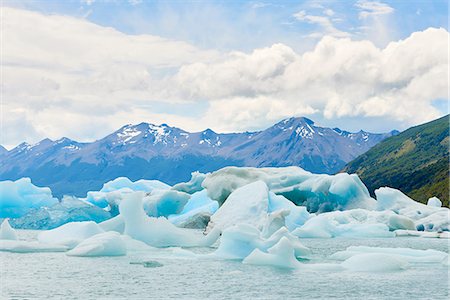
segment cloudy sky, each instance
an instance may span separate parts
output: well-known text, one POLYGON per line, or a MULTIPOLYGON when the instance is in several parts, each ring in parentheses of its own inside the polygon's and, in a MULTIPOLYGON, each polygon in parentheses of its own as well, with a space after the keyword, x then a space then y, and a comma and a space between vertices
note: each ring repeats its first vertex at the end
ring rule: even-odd
POLYGON ((197 1, 83 0, 51 1, 3 0, 1 10, 1 61, 2 69, 1 144, 10 148, 24 141, 34 143, 46 137, 56 139, 65 136, 80 141, 90 141, 100 138, 126 124, 139 122, 164 123, 196 132, 208 128, 221 132, 264 129, 281 119, 292 116, 307 116, 321 125, 356 131, 360 129, 378 132, 405 128, 431 120, 448 113, 449 59, 448 4, 446 0, 424 1, 263 1, 247 2, 233 1, 213 2, 197 1))

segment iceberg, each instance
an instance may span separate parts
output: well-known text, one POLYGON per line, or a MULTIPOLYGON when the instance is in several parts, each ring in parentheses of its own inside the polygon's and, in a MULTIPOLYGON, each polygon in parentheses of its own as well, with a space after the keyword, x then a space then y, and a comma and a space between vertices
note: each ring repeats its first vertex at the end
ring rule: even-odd
POLYGON ((42 243, 50 244, 63 245, 68 247, 73 248, 80 243, 86 239, 97 234, 104 232, 102 228, 96 223, 92 221, 86 221, 84 222, 75 222, 67 223, 57 228, 41 232, 38 236, 38 241, 42 243))
POLYGON ((193 193, 190 198, 179 214, 170 215, 168 218, 169 221, 179 227, 190 228, 195 228, 204 229, 207 225, 210 220, 210 217, 216 212, 219 207, 218 202, 210 199, 207 195, 206 189, 201 191, 193 193))
POLYGON ((72 256, 92 257, 95 256, 121 256, 126 255, 127 250, 126 244, 122 239, 119 233, 115 232, 103 232, 90 237, 80 243, 74 248, 68 251, 65 255, 72 256))
POLYGON ((48 207, 43 207, 32 209, 20 218, 16 218, 11 220, 12 225, 17 228, 28 229, 52 229, 67 223, 72 222, 88 221, 101 222, 106 220, 111 217, 110 213, 96 206, 76 198, 65 196, 60 202, 48 207))
POLYGON ((135 191, 141 191, 149 193, 156 189, 161 190, 165 190, 170 189, 170 186, 157 180, 144 180, 142 179, 134 182, 125 177, 119 177, 104 184, 100 191, 91 191, 87 193, 87 197, 84 200, 101 208, 104 208, 111 212, 111 214, 116 215, 118 214, 118 206, 122 198, 123 194, 131 193, 135 191))
POLYGON ((22 178, 15 181, 6 180, 0 182, 0 218, 15 218, 20 217, 27 213, 32 208, 48 207, 58 203, 58 199, 53 197, 50 188, 46 187, 38 187, 32 184, 30 178, 22 178))
POLYGON ((156 180, 146 180, 142 179, 134 182, 126 177, 119 177, 115 179, 104 184, 100 192, 106 193, 119 190, 126 188, 136 191, 150 192, 156 189, 169 189, 170 186, 160 181, 156 180))
POLYGON ((388 225, 390 218, 395 214, 391 212, 386 214, 382 212, 363 210, 365 209, 353 209, 355 210, 341 211, 337 211, 320 214, 311 218, 302 226, 294 230, 292 233, 297 236, 303 238, 323 238, 346 237, 356 237, 354 238, 371 237, 375 238, 382 237, 394 237, 395 235, 390 229, 388 225))
POLYGON ((268 213, 268 201, 269 193, 267 185, 262 181, 257 181, 241 187, 232 192, 227 199, 214 215, 213 214, 206 230, 208 232, 215 227, 222 230, 234 225, 243 223, 252 225, 261 231, 267 221, 268 213))
POLYGON ((204 174, 197 171, 198 172, 192 172, 190 181, 176 184, 171 189, 191 194, 193 194, 202 190, 203 190, 202 184, 207 174, 204 174))
POLYGON ((268 238, 264 238, 256 227, 248 224, 239 224, 228 228, 223 231, 219 246, 216 251, 212 253, 212 256, 219 257, 224 259, 241 260, 248 256, 256 249, 263 251, 266 251, 275 245, 283 238, 285 238, 289 240, 294 250, 295 257, 307 258, 312 253, 309 249, 301 244, 297 237, 293 236, 285 227, 281 228, 271 236, 268 238))
POLYGON ((400 257, 382 253, 366 253, 353 256, 344 261, 341 265, 346 269, 351 271, 362 272, 383 272, 400 271, 408 268, 408 262, 400 257))
MULTIPOLYGON (((450 231, 450 210, 447 208, 434 205, 425 205, 417 202, 407 196, 400 191, 389 187, 384 187, 376 190, 375 191, 378 204, 378 210, 382 211, 386 210, 390 210, 398 214, 409 218, 414 221, 416 229, 420 231, 450 231)), ((431 200, 432 204, 435 200, 431 200)))
POLYGON ((154 189, 151 193, 147 193, 143 200, 143 205, 144 209, 148 215, 154 217, 158 217, 162 216, 167 217, 170 215, 180 213, 189 200, 191 196, 186 193, 173 190, 166 190, 154 189))
POLYGON ((1 223, 0 230, 0 240, 17 240, 17 235, 15 231, 10 225, 8 219, 6 219, 1 223))
POLYGON ((296 259, 295 255, 295 251, 289 239, 282 237, 277 244, 268 249, 266 253, 258 249, 253 250, 243 261, 244 264, 263 265, 273 266, 283 268, 296 268, 300 267, 300 262, 296 259))
POLYGON ((286 210, 290 213, 285 216, 285 224, 287 228, 291 231, 300 226, 304 224, 311 216, 307 210, 305 206, 297 206, 292 202, 283 196, 281 195, 277 195, 273 192, 269 192, 269 198, 268 211, 273 212, 281 210, 286 210))
POLYGON ((257 181, 261 181, 265 183, 271 191, 278 195, 282 195, 297 205, 306 206, 309 212, 325 212, 335 210, 341 210, 357 208, 372 209, 376 208, 376 203, 375 199, 371 198, 367 189, 355 173, 351 175, 344 173, 334 175, 318 174, 313 174, 298 167, 270 168, 249 168, 227 167, 206 175, 202 185, 208 191, 208 195, 211 199, 216 200, 221 204, 237 189, 244 186, 257 181))
POLYGON ((213 230, 206 236, 199 234, 195 231, 176 227, 165 218, 163 217, 156 218, 147 216, 142 206, 142 200, 144 196, 144 192, 135 192, 131 194, 125 195, 119 206, 120 215, 123 219, 125 225, 124 234, 128 235, 133 238, 144 242, 154 247, 165 247, 176 246, 185 247, 208 246, 212 245, 218 238, 220 234, 220 230, 213 230))
POLYGON ((108 220, 99 223, 100 228, 101 228, 105 231, 113 231, 123 234, 125 226, 124 221, 121 215, 118 215, 108 220))

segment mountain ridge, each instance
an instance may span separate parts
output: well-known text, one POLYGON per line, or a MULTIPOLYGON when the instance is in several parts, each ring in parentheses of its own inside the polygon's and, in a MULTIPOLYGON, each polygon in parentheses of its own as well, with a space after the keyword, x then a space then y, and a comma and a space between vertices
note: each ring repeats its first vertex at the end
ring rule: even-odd
POLYGON ((144 122, 135 125, 127 124, 105 137, 90 143, 82 143, 66 138, 55 140, 45 139, 33 145, 23 143, 3 154, 0 166, 0 180, 31 177, 35 183, 50 186, 59 195, 70 192, 80 195, 90 189, 100 188, 103 182, 122 176, 126 176, 136 180, 141 178, 159 179, 168 183, 173 183, 188 180, 192 171, 208 172, 228 165, 261 167, 297 165, 316 173, 334 173, 341 169, 346 163, 387 137, 397 134, 396 131, 379 134, 361 131, 355 133, 315 125, 314 121, 303 117, 291 117, 283 120, 264 130, 252 132, 230 133, 217 133, 210 129, 197 132, 191 132, 164 124, 156 125, 144 122), (73 185, 72 189, 63 185, 73 185))

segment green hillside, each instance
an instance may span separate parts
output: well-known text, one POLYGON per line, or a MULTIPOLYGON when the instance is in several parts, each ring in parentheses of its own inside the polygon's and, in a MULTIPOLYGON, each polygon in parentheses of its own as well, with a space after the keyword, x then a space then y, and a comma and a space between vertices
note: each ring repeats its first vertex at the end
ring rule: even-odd
POLYGON ((384 186, 388 186, 399 189, 415 200, 425 203, 431 196, 437 196, 447 207, 449 203, 449 115, 425 124, 410 128, 396 136, 391 137, 381 142, 359 157, 347 164, 343 171, 351 173, 357 173, 369 189, 372 195, 375 189, 384 186))

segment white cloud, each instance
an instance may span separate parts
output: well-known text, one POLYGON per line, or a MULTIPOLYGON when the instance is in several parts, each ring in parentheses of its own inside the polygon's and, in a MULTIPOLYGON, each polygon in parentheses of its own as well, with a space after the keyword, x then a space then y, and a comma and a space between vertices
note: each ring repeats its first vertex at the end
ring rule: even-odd
POLYGON ((349 33, 339 30, 334 26, 327 13, 335 13, 332 11, 327 9, 324 13, 328 16, 321 16, 311 15, 307 14, 305 10, 301 10, 293 15, 297 20, 317 25, 322 29, 322 31, 311 34, 310 37, 316 37, 314 38, 321 37, 327 35, 338 37, 349 37, 350 35, 349 33))
POLYGON ((380 2, 376 1, 360 0, 356 2, 355 6, 360 9, 359 17, 360 19, 364 19, 370 17, 383 15, 390 14, 394 12, 394 9, 387 4, 380 2))
POLYGON ((319 42, 313 51, 301 55, 294 52, 288 46, 279 45, 257 50, 250 54, 232 53, 225 60, 211 64, 196 64, 183 67, 177 76, 178 84, 185 96, 194 99, 208 99, 212 102, 208 113, 217 127, 226 129, 251 127, 252 123, 257 127, 264 121, 266 125, 283 117, 314 113, 329 119, 336 119, 350 117, 382 117, 391 124, 406 126, 430 120, 439 116, 440 112, 432 106, 432 102, 437 99, 446 99, 448 87, 448 63, 447 54, 449 33, 444 29, 430 29, 413 34, 405 40, 391 43, 382 50, 370 42, 326 37, 319 42))
POLYGON ((336 13, 331 9, 325 9, 324 12, 325 15, 330 16, 330 17, 334 15, 336 13))
MULTIPOLYGON (((34 142, 45 137, 56 139, 65 136, 83 141, 97 139, 127 123, 147 122, 166 123, 190 130, 201 130, 209 126, 217 131, 252 130, 262 128, 284 117, 295 115, 312 115, 333 120, 330 125, 341 126, 344 118, 358 118, 365 121, 367 117, 378 117, 385 130, 399 126, 403 128, 433 119, 441 114, 431 105, 435 99, 447 99, 448 81, 448 32, 444 29, 430 29, 413 34, 405 40, 390 43, 385 47, 378 47, 370 42, 327 36, 320 40, 312 51, 300 54, 282 43, 254 50, 249 53, 237 52, 223 53, 201 50, 187 43, 146 35, 129 35, 79 19, 63 16, 47 15, 3 7, 3 130, 0 143, 10 147, 22 141, 34 142), (190 106, 203 108, 197 113, 173 108, 190 106)), ((361 121, 358 126, 368 129, 361 121)), ((298 16, 306 19, 306 13, 298 16)))

